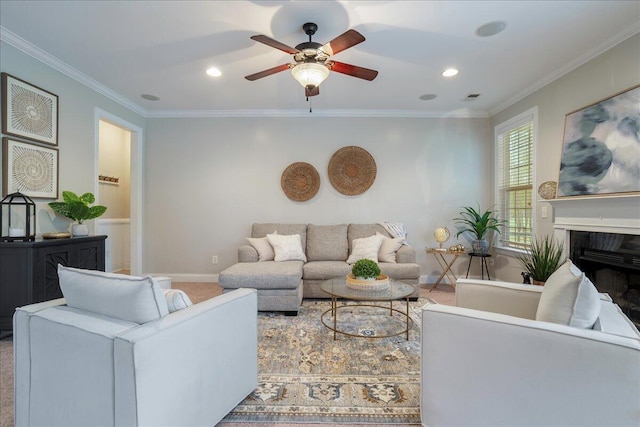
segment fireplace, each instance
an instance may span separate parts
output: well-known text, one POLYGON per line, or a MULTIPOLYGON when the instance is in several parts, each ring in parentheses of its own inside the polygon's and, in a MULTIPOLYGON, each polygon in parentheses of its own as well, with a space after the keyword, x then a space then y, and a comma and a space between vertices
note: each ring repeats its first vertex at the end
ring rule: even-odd
POLYGON ((608 293, 614 301, 634 323, 640 330, 640 197, 636 195, 622 195, 615 197, 583 197, 556 199, 550 201, 553 208, 553 222, 554 234, 557 239, 564 242, 566 255, 586 274, 600 292, 608 293))
POLYGON ((600 292, 608 293, 613 300, 634 323, 638 327, 640 327, 640 235, 581 231, 570 231, 570 238, 569 257, 589 278, 600 292))

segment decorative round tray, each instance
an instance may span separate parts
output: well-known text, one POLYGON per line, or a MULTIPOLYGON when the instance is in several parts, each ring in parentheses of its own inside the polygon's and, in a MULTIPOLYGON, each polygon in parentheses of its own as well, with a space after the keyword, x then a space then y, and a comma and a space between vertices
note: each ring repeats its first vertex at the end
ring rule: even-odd
POLYGON ((360 280, 355 278, 351 272, 346 277, 346 283, 347 287, 357 290, 370 291, 381 291, 390 289, 390 284, 389 279, 387 275, 381 274, 373 281, 369 280, 360 280))
POLYGON ((48 233, 43 233, 42 236, 43 239, 58 239, 69 238, 71 237, 71 233, 67 232, 50 232, 48 233))

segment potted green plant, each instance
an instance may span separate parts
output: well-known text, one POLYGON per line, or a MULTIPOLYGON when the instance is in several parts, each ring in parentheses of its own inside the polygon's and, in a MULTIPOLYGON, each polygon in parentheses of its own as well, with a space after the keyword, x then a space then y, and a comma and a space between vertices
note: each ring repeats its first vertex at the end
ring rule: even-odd
POLYGON ((470 207, 461 207, 464 209, 460 213, 460 217, 454 218, 454 222, 459 226, 456 237, 466 232, 470 233, 475 238, 472 242, 472 249, 474 253, 486 254, 489 249, 489 242, 484 238, 490 229, 500 234, 499 227, 506 222, 498 219, 495 211, 488 209, 481 214, 479 204, 477 209, 470 207))
POLYGON ((56 213, 78 222, 72 225, 72 234, 75 236, 84 236, 88 235, 88 227, 82 222, 99 217, 105 213, 107 209, 105 206, 99 205, 89 206, 95 202, 95 196, 91 193, 85 193, 80 196, 71 191, 63 191, 63 202, 51 202, 47 204, 56 213))
POLYGON ((531 247, 525 254, 518 257, 521 264, 530 277, 533 284, 539 285, 543 285, 547 280, 559 267, 563 260, 564 244, 549 236, 546 236, 539 240, 537 238, 532 242, 531 247))
POLYGON ((368 259, 360 259, 353 265, 352 269, 352 273, 355 278, 361 280, 375 280, 381 272, 379 267, 377 263, 372 260, 368 259))

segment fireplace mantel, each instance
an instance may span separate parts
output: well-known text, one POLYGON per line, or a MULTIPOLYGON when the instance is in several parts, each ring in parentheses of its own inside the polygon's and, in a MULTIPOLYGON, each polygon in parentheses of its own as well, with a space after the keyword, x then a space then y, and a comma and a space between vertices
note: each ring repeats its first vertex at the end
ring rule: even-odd
POLYGON ((576 197, 545 200, 553 205, 554 213, 554 228, 557 235, 569 230, 640 235, 640 195, 625 195, 605 197, 576 197))

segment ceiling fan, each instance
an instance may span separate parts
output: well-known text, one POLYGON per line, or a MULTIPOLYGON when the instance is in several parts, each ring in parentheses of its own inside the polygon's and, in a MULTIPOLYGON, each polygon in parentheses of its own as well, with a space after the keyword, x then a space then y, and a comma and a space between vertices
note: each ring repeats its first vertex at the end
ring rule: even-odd
POLYGON ((347 31, 324 45, 311 40, 318 28, 315 23, 305 23, 302 27, 304 31, 309 37, 309 41, 298 44, 295 48, 291 47, 264 35, 251 36, 251 39, 293 55, 294 62, 281 65, 259 72, 244 77, 248 80, 253 81, 291 68, 292 75, 305 89, 305 95, 309 97, 319 95, 319 86, 328 76, 330 71, 337 72, 370 81, 376 78, 378 71, 331 60, 331 56, 365 41, 364 36, 352 29, 347 31))

